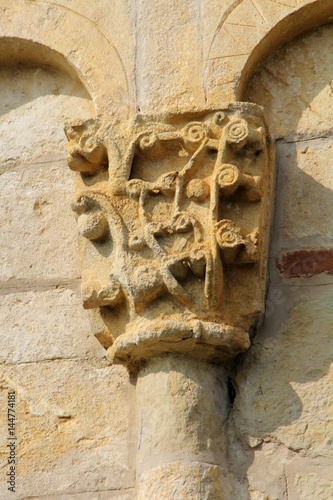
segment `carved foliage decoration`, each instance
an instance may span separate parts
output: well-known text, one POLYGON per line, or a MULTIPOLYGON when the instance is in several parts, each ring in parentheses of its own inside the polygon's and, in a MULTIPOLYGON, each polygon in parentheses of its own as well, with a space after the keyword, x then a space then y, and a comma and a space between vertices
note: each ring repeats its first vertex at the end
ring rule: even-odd
POLYGON ((84 307, 93 310, 93 327, 98 338, 107 347, 112 361, 128 363, 133 369, 141 360, 161 352, 175 351, 215 361, 237 354, 249 346, 248 329, 258 320, 263 308, 269 225, 273 195, 274 163, 273 150, 261 109, 254 105, 237 103, 224 110, 166 117, 162 119, 138 117, 133 123, 107 129, 94 121, 67 127, 69 167, 81 173, 77 175, 77 197, 73 205, 79 228, 83 279, 82 288, 84 307))

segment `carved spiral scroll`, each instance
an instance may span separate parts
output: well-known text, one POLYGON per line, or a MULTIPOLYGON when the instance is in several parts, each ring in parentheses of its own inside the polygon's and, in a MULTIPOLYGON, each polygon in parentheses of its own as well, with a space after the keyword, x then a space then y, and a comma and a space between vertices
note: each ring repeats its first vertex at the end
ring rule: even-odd
POLYGON ((219 169, 217 173, 217 181, 220 187, 223 194, 228 195, 233 193, 238 187, 240 183, 241 179, 240 171, 236 166, 229 164, 223 164, 219 169))
POLYGON ((225 132, 227 141, 230 145, 234 145, 243 146, 246 142, 249 136, 249 131, 247 122, 243 119, 239 118, 233 120, 229 122, 225 129, 225 132))

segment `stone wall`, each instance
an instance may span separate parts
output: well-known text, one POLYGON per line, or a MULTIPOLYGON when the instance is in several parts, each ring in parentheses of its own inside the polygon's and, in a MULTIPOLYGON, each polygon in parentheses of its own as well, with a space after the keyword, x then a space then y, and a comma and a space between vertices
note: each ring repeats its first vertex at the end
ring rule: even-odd
MULTIPOLYGON (((332 65, 332 26, 327 25, 301 37, 274 53, 260 66, 250 82, 246 98, 264 106, 272 132, 276 139, 278 167, 275 218, 272 230, 270 263, 271 269, 265 317, 251 348, 240 364, 236 376, 237 392, 232 419, 232 435, 251 446, 243 457, 253 498, 304 499, 316 498, 323 499, 332 497, 330 436, 332 432, 330 395, 332 380, 330 365, 332 360, 331 333, 332 321, 332 189, 332 83, 328 74, 332 65)), ((238 446, 234 460, 237 470, 239 466, 238 446)))
MULTIPOLYGON (((70 203, 74 193, 74 179, 66 164, 64 123, 97 118, 120 124, 137 113, 183 112, 222 107, 231 100, 245 100, 264 106, 267 122, 277 147, 277 174, 274 223, 271 231, 270 270, 265 314, 249 350, 228 367, 230 401, 222 431, 228 438, 227 451, 230 487, 223 492, 225 500, 329 500, 333 495, 331 483, 332 385, 330 332, 332 320, 332 53, 333 11, 331 1, 209 0, 124 1, 40 0, 32 1, 0 0, 0 98, 1 269, 0 288, 1 339, 0 358, 1 366, 0 484, 1 498, 79 500, 136 499, 135 465, 137 442, 135 380, 123 366, 110 365, 105 358, 105 351, 91 333, 87 311, 83 310, 80 292, 81 274, 77 245, 77 230, 70 203), (6 478, 8 453, 7 390, 16 390, 17 448, 16 493, 7 490, 6 478)), ((170 386, 175 376, 170 369, 170 386)))

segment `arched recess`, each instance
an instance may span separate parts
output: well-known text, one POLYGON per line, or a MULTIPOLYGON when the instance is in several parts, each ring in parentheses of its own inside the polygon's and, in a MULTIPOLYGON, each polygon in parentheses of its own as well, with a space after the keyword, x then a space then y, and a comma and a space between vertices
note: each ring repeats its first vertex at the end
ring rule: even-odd
POLYGON ((260 63, 266 59, 271 54, 281 47, 297 37, 318 27, 329 23, 333 23, 333 2, 330 0, 318 0, 308 4, 284 18, 274 26, 258 44, 251 53, 246 62, 242 70, 237 85, 236 100, 244 100, 243 96, 246 91, 247 84, 260 63))
POLYGON ((73 73, 82 83, 92 98, 96 111, 96 116, 106 118, 112 121, 122 121, 128 118, 133 107, 133 94, 127 68, 116 45, 97 27, 93 21, 74 11, 62 6, 41 1, 29 2, 13 2, 9 0, 0 0, 0 35, 5 38, 20 38, 39 45, 39 55, 45 55, 47 61, 49 52, 42 54, 40 47, 48 47, 52 52, 53 64, 64 67, 63 62, 68 70, 73 73))
POLYGON ((0 37, 0 81, 2 85, 2 94, 6 86, 6 98, 2 97, 0 108, 0 117, 14 107, 22 106, 22 105, 42 95, 58 95, 63 94, 75 96, 91 103, 88 107, 86 104, 87 112, 92 116, 96 115, 91 96, 76 72, 63 55, 42 44, 16 37, 0 37), (30 88, 20 89, 18 88, 23 85, 23 79, 29 79, 30 73, 30 88), (11 86, 13 93, 16 86, 16 99, 11 98, 10 103, 5 101, 9 99, 9 95, 11 86), (38 77, 31 80, 31 73, 37 71, 38 77), (52 80, 54 85, 52 89, 52 80))
POLYGON ((211 38, 205 58, 206 102, 211 105, 218 105, 221 101, 243 100, 242 96, 245 91, 247 83, 258 64, 270 54, 297 36, 321 25, 333 22, 333 4, 331 0, 235 0, 229 2, 223 9, 222 15, 211 38))
POLYGON ((91 98, 88 92, 75 69, 62 54, 41 43, 34 42, 34 41, 16 37, 0 37, 0 67, 13 67, 18 65, 22 66, 39 67, 48 67, 66 74, 71 78, 81 84, 87 93, 87 97, 91 98))

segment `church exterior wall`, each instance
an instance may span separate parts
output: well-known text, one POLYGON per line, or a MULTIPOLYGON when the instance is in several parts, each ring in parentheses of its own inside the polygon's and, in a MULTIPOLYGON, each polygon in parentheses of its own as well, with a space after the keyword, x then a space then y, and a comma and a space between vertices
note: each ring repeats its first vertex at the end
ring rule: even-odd
MULTIPOLYGON (((0 96, 1 271, 0 284, 1 345, 0 349, 1 399, 0 451, 1 461, 0 490, 2 499, 131 500, 139 497, 137 458, 139 418, 137 408, 157 404, 153 389, 162 391, 163 378, 151 384, 154 362, 147 368, 147 378, 129 374, 125 366, 111 364, 91 330, 88 311, 82 307, 80 265, 76 223, 70 205, 75 193, 75 175, 67 168, 65 124, 93 119, 109 125, 111 131, 140 114, 164 117, 168 114, 186 116, 223 109, 236 100, 262 105, 276 149, 276 185, 269 255, 265 312, 251 340, 251 348, 221 368, 229 382, 223 423, 217 423, 212 411, 200 426, 212 426, 211 435, 222 442, 226 487, 209 490, 211 483, 221 481, 217 472, 181 462, 177 471, 169 469, 169 477, 194 479, 188 490, 157 489, 168 482, 168 473, 159 468, 146 475, 147 498, 209 498, 231 500, 327 500, 332 498, 332 454, 331 347, 333 250, 332 237, 332 109, 333 8, 331 1, 283 0, 159 0, 37 1, 0 0, 0 96), (16 391, 16 456, 15 493, 8 490, 8 391, 16 391), (198 491, 196 482, 210 486, 198 491)), ((211 367, 205 372, 194 360, 186 361, 186 375, 194 380, 193 392, 165 361, 163 374, 169 373, 170 401, 189 390, 198 399, 187 404, 203 415, 209 405, 197 386, 210 387, 211 367)), ((200 441, 183 431, 192 454, 200 441)), ((169 400, 161 398, 159 422, 167 427, 162 410, 169 400)), ((179 409, 178 418, 183 430, 189 423, 179 409)), ((166 429, 167 439, 173 439, 172 429, 166 429)), ((221 382, 219 396, 227 390, 221 382)))

